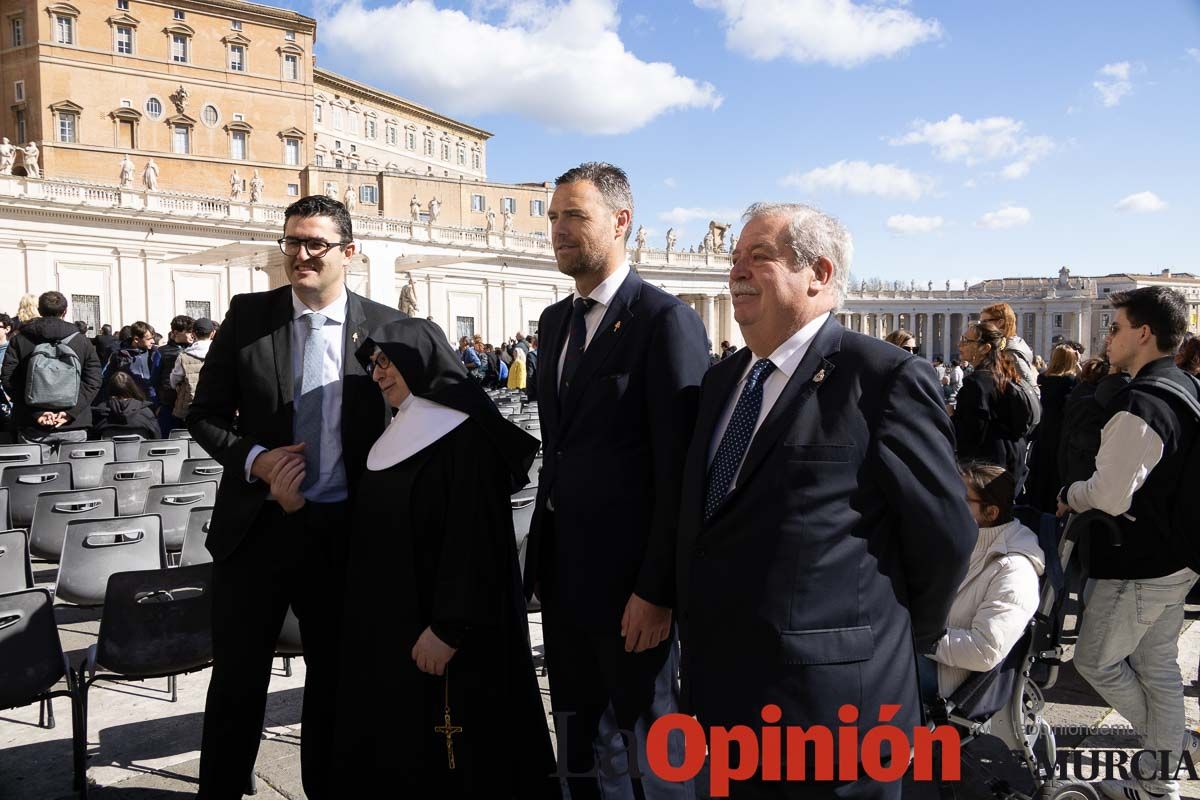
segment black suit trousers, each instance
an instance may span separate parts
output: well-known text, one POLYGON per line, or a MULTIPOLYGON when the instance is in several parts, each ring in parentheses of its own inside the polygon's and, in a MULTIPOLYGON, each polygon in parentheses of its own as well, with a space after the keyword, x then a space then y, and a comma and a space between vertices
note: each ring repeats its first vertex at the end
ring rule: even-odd
POLYGON ((235 552, 213 564, 213 666, 205 712, 200 771, 200 797, 209 800, 240 799, 253 769, 260 741, 274 651, 289 604, 300 623, 306 669, 302 722, 301 755, 303 786, 309 800, 335 797, 336 786, 327 766, 332 744, 347 554, 348 504, 308 504, 292 515, 284 514, 275 502, 267 502, 235 552))

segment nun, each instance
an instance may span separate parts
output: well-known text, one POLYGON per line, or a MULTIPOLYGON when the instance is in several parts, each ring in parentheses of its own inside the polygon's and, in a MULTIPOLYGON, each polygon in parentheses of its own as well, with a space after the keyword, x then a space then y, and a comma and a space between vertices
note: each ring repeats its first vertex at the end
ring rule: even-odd
POLYGON ((381 327, 356 353, 396 415, 372 448, 355 501, 336 734, 342 786, 367 796, 514 799, 561 797, 553 753, 532 659, 509 497, 524 485, 540 442, 504 419, 486 394, 469 376, 435 324, 407 318, 381 327))

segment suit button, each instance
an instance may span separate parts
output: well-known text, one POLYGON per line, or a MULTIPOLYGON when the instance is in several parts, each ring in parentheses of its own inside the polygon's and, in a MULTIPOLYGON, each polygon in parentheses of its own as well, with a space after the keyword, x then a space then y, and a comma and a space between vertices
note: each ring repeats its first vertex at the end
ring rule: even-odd
POLYGON ((555 451, 556 458, 560 458, 564 457, 564 451, 560 449, 555 451))
POLYGON ((702 548, 698 548, 695 552, 697 556, 701 558, 706 557, 707 553, 706 549, 702 548))

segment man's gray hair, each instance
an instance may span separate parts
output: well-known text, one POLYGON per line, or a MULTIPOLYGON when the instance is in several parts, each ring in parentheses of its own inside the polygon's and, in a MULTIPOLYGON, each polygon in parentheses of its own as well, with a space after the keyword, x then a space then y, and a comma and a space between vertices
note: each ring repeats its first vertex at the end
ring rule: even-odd
POLYGON ((594 185, 610 209, 616 211, 627 208, 630 212, 631 222, 625 234, 625 239, 627 243, 632 229, 632 219, 634 208, 634 202, 627 174, 620 167, 604 162, 586 162, 560 175, 555 181, 555 186, 583 181, 588 181, 594 185))
POLYGON ((760 202, 751 205, 742 216, 743 224, 760 217, 769 216, 782 216, 788 219, 788 243, 796 256, 797 264, 802 267, 811 266, 819 257, 825 257, 832 263, 834 271, 832 286, 836 303, 835 309, 840 306, 847 289, 853 254, 853 241, 850 233, 836 218, 806 204, 760 202))

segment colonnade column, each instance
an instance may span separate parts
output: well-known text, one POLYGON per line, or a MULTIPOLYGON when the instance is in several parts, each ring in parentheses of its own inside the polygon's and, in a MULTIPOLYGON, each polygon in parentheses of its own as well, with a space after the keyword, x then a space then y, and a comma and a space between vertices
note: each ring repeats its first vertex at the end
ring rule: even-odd
POLYGON ((933 314, 927 311, 925 323, 924 355, 927 360, 931 359, 933 348, 933 314))

